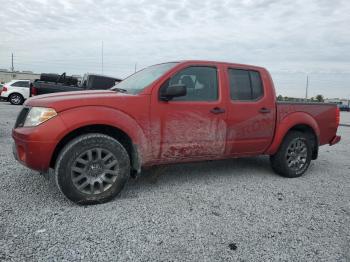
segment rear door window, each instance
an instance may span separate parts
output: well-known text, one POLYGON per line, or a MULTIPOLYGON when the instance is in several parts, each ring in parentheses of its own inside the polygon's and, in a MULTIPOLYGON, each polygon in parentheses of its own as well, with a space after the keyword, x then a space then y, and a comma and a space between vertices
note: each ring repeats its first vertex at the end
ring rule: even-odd
POLYGON ((263 96, 263 87, 261 78, 259 72, 251 70, 233 69, 229 69, 228 72, 229 76, 230 90, 230 95, 232 100, 239 100, 243 101, 256 100, 263 96))
POLYGON ((11 85, 11 86, 20 87, 29 87, 29 82, 27 81, 16 81, 16 82, 11 85))

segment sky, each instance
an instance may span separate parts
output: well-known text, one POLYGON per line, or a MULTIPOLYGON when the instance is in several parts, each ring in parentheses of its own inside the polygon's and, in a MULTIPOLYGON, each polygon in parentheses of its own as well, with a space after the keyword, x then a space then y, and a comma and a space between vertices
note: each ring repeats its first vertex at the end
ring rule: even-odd
POLYGON ((327 97, 337 97, 350 98, 350 0, 296 0, 292 1, 274 0, 134 0, 121 1, 115 0, 28 0, 18 1, 0 0, 0 68, 9 69, 11 65, 11 53, 14 53, 14 70, 30 70, 34 72, 80 74, 87 72, 102 73, 102 41, 103 43, 103 74, 119 77, 125 77, 134 72, 135 68, 139 69, 160 62, 194 59, 224 61, 264 66, 271 72, 278 93, 284 96, 305 97, 306 76, 309 75, 309 96, 323 95, 327 97))

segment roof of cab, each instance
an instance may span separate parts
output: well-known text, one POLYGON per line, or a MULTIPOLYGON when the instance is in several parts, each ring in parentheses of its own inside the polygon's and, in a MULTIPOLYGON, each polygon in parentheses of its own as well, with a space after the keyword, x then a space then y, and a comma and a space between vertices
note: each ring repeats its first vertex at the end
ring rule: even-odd
POLYGON ((253 65, 236 63, 219 61, 203 60, 182 60, 178 61, 175 61, 179 63, 192 64, 213 64, 229 66, 235 67, 248 68, 261 69, 266 70, 264 67, 253 65))

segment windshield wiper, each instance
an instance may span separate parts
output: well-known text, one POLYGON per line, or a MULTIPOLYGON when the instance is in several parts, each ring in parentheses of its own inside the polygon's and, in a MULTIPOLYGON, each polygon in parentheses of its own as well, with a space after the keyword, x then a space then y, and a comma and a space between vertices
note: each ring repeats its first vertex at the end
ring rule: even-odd
POLYGON ((127 93, 127 90, 125 89, 120 88, 116 87, 112 88, 111 90, 123 93, 127 93))

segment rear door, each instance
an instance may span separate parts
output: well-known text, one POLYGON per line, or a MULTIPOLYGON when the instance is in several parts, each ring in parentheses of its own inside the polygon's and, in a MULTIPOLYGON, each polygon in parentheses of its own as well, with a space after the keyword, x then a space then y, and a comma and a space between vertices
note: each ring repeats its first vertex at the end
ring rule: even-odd
POLYGON ((226 153, 229 155, 259 154, 265 151, 272 141, 275 125, 275 96, 269 75, 263 70, 255 70, 243 68, 227 67, 225 71, 228 89, 230 93, 227 108, 228 112, 227 121, 228 128, 227 137, 227 146, 226 153))
POLYGON ((215 65, 211 66, 193 65, 180 69, 161 85, 158 90, 153 91, 152 96, 151 115, 152 141, 154 157, 158 160, 168 162, 177 161, 183 159, 187 160, 203 158, 219 158, 223 156, 225 151, 226 135, 226 127, 225 120, 226 116, 225 105, 225 101, 222 91, 222 81, 220 81, 219 70, 215 65), (162 101, 159 94, 171 84, 186 84, 187 92, 186 96, 173 98, 171 101, 162 101))
POLYGON ((11 85, 12 89, 13 89, 11 93, 20 93, 23 97, 25 99, 29 98, 30 94, 30 82, 28 81, 21 80, 17 81, 12 84, 11 85))

